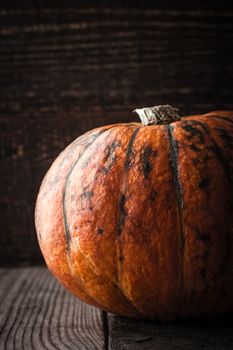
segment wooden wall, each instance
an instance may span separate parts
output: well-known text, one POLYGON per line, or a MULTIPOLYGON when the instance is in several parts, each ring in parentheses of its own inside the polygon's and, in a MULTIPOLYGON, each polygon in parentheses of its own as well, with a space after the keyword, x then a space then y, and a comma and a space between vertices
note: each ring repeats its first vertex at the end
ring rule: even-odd
POLYGON ((221 108, 233 110, 233 12, 224 7, 219 8, 200 3, 177 2, 177 6, 162 2, 150 1, 101 2, 81 1, 34 1, 18 1, 4 1, 0 3, 0 150, 1 157, 0 172, 1 223, 0 242, 0 265, 30 264, 42 261, 35 234, 33 217, 35 200, 41 180, 52 161, 67 144, 85 131, 94 127, 110 123, 138 119, 131 112, 134 108, 167 103, 180 108, 180 114, 203 112, 221 108))

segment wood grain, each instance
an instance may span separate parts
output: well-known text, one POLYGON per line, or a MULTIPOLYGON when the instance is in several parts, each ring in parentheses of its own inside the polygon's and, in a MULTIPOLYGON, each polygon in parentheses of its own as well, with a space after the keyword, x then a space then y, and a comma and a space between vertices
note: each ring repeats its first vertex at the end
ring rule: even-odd
POLYGON ((102 312, 81 302, 70 294, 63 287, 62 288, 46 269, 40 268, 26 268, 20 269, 0 270, 1 285, 0 290, 1 305, 0 310, 0 349, 8 350, 17 349, 21 350, 54 349, 70 350, 77 349, 86 350, 93 349, 105 349, 105 341, 103 323, 103 316, 102 312))
POLYGON ((1 218, 0 253, 0 265, 9 265, 42 262, 35 236, 33 217, 35 199, 41 180, 52 161, 69 142, 87 130, 105 124, 138 119, 130 112, 137 107, 168 103, 180 108, 181 116, 188 113, 205 112, 215 109, 233 109, 233 67, 232 62, 233 12, 223 8, 219 10, 196 1, 192 6, 190 2, 180 2, 176 9, 173 2, 142 2, 116 2, 112 5, 106 1, 100 1, 98 6, 92 2, 76 1, 58 3, 39 1, 32 3, 24 0, 18 4, 12 1, 2 1, 0 5, 0 67, 1 83, 0 106, 0 208, 1 218))
POLYGON ((233 335, 233 325, 232 320, 221 320, 214 322, 213 321, 203 322, 201 319, 196 322, 176 323, 158 323, 150 321, 136 320, 109 315, 109 349, 114 350, 150 350, 154 349, 159 350, 179 350, 183 349, 188 350, 228 350, 232 349, 233 335))

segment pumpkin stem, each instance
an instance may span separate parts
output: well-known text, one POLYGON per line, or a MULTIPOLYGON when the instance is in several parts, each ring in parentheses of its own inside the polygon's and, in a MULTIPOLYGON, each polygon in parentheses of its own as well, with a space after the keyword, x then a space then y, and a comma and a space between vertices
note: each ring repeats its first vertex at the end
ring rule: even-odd
POLYGON ((141 120, 143 125, 160 124, 166 125, 181 119, 177 112, 178 112, 178 108, 174 108, 169 105, 158 105, 160 106, 147 107, 139 109, 136 109, 132 112, 136 112, 139 116, 141 120))

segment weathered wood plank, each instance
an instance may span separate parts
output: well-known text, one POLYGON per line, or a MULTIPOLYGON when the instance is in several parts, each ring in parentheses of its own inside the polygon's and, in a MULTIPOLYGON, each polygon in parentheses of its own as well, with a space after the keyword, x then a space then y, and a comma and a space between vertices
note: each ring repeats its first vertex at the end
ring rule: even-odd
POLYGON ((71 350, 78 349, 83 350, 95 349, 105 350, 105 340, 103 324, 103 316, 102 312, 81 302, 63 289, 45 268, 25 268, 23 269, 16 269, 0 270, 0 298, 1 302, 0 309, 0 349, 3 350, 26 350, 51 349, 71 350))
POLYGON ((217 321, 206 322, 202 321, 181 323, 162 323, 150 321, 130 319, 103 313, 97 309, 83 303, 67 292, 56 281, 45 268, 25 268, 23 269, 0 269, 0 350, 21 350, 25 349, 40 350, 44 349, 53 350, 73 350, 77 349, 114 350, 142 350, 146 349, 167 350, 183 349, 198 350, 231 350, 233 342, 233 322, 230 318, 217 321))
POLYGON ((172 323, 162 323, 150 321, 136 320, 109 315, 109 349, 114 350, 179 350, 183 349, 188 350, 231 350, 233 342, 233 323, 232 319, 213 321, 204 321, 172 323))

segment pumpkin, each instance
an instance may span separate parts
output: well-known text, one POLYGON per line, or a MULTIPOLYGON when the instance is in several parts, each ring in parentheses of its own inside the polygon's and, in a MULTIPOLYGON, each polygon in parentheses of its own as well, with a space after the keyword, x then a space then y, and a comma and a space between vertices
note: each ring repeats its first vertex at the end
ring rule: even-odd
POLYGON ((144 123, 126 123, 109 125, 92 130, 79 137, 64 150, 54 162, 43 180, 37 200, 35 218, 39 244, 48 267, 61 284, 83 301, 112 313, 131 317, 164 320, 202 316, 214 316, 233 311, 233 162, 233 112, 217 111, 205 114, 179 117, 176 110, 167 105, 136 110, 144 123))

